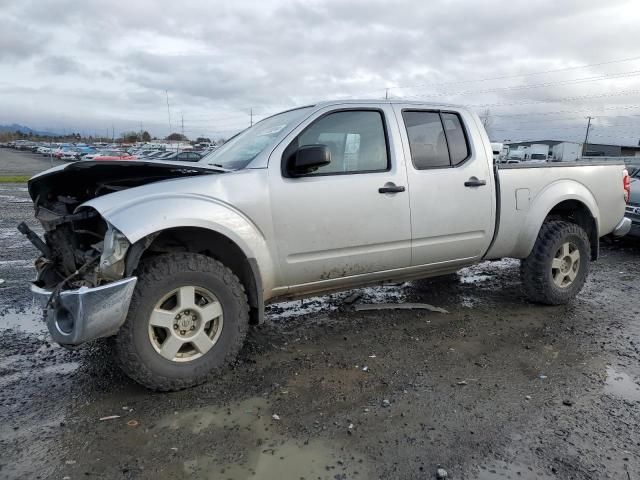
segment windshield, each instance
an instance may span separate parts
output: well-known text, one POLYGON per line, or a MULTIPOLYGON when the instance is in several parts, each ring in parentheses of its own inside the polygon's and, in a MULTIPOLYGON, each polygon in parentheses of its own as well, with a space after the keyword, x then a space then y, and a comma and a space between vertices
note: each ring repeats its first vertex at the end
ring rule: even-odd
POLYGON ((235 136, 220 147, 201 159, 200 163, 219 166, 226 169, 235 170, 244 168, 257 156, 268 147, 272 145, 280 133, 286 128, 304 117, 313 107, 304 107, 275 115, 259 122, 235 136))

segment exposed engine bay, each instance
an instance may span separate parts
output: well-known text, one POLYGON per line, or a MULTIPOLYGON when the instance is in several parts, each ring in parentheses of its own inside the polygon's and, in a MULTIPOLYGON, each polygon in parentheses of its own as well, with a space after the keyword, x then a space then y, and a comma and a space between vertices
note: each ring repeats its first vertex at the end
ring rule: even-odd
POLYGON ((49 289, 76 289, 84 286, 94 287, 122 278, 125 271, 125 258, 130 245, 126 237, 101 217, 97 211, 88 207, 79 207, 85 202, 93 198, 154 182, 189 176, 217 173, 221 171, 204 166, 185 166, 168 163, 125 161, 85 161, 68 165, 63 169, 46 173, 28 181, 29 192, 34 203, 35 215, 44 228, 44 242, 24 222, 17 227, 42 253, 36 262, 38 274, 36 286, 49 289))

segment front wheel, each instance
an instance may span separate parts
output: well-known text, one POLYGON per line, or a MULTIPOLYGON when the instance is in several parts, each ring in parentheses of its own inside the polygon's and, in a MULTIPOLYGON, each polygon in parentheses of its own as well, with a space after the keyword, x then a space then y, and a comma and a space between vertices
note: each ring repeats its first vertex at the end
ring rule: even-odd
POLYGON ((235 275, 221 263, 207 256, 190 253, 177 253, 157 256, 142 262, 138 270, 138 282, 132 298, 127 319, 115 338, 115 351, 117 359, 125 373, 140 384, 152 389, 162 391, 172 391, 204 383, 215 369, 233 361, 242 345, 248 328, 248 304, 243 286, 235 275))
POLYGON ((590 243, 586 232, 578 225, 562 221, 551 221, 543 223, 531 254, 521 262, 521 275, 525 292, 529 299, 536 302, 552 305, 566 304, 581 291, 589 271, 590 243))

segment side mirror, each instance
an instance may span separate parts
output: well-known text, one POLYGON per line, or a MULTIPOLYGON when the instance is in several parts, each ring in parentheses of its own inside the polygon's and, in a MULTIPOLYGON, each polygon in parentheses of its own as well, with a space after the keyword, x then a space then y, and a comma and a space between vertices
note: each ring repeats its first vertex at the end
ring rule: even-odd
POLYGON ((310 173, 323 166, 329 165, 331 161, 331 153, 329 148, 325 145, 321 145, 308 145, 298 148, 290 158, 287 167, 287 171, 292 177, 301 176, 310 173))

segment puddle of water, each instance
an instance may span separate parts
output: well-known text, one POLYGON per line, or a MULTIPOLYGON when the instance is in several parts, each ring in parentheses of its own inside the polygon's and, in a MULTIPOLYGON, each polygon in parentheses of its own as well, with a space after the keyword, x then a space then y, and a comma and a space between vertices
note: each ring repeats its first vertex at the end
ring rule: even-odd
POLYGON ((607 369, 607 376, 605 388, 605 392, 623 399, 631 401, 640 401, 640 386, 626 373, 615 370, 613 367, 609 366, 607 369))
POLYGON ((356 468, 357 460, 348 460, 347 455, 343 461, 330 449, 315 441, 311 441, 306 445, 298 445, 292 442, 286 442, 270 448, 268 445, 252 452, 248 456, 244 465, 219 465, 214 457, 200 457, 196 459, 184 462, 184 474, 195 475, 201 478, 207 478, 276 480, 306 478, 333 480, 337 478, 370 478, 364 472, 361 463, 356 468))
POLYGON ((47 332, 47 328, 43 320, 42 309, 33 306, 22 310, 9 309, 0 314, 0 331, 11 329, 31 334, 41 334, 47 332))
POLYGON ((247 436, 248 439, 266 438, 265 442, 259 445, 252 441, 246 442, 245 451, 241 454, 242 463, 224 463, 218 456, 200 455, 183 463, 182 469, 184 474, 207 478, 278 480, 285 478, 305 478, 332 479, 342 475, 351 479, 358 471, 359 478, 367 478, 363 463, 359 462, 360 458, 352 459, 353 453, 341 453, 318 440, 311 440, 306 442, 289 439, 277 433, 277 423, 287 421, 273 419, 269 406, 264 399, 256 397, 229 406, 217 407, 205 407, 167 416, 159 421, 153 429, 189 430, 196 435, 215 435, 216 431, 233 431, 247 436))
POLYGON ((216 427, 220 428, 231 427, 264 429, 266 421, 270 423, 271 418, 268 414, 267 404, 265 400, 260 398, 252 398, 237 404, 225 407, 205 407, 188 411, 180 412, 176 415, 170 415, 160 420, 157 424, 157 428, 181 429, 190 430, 193 434, 198 434, 207 429, 216 427), (267 416, 268 420, 262 418, 267 416))

